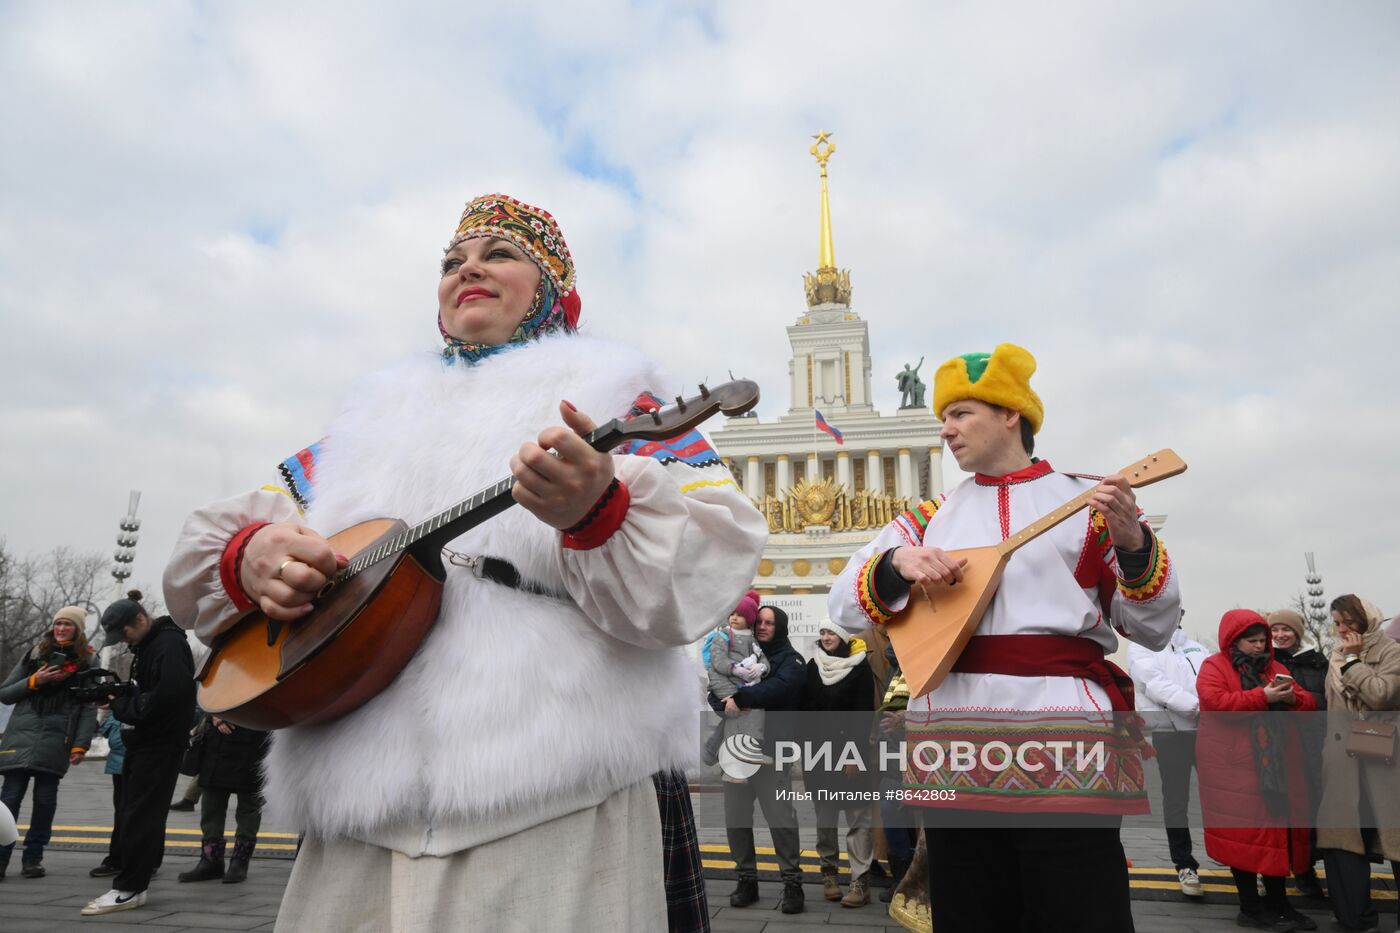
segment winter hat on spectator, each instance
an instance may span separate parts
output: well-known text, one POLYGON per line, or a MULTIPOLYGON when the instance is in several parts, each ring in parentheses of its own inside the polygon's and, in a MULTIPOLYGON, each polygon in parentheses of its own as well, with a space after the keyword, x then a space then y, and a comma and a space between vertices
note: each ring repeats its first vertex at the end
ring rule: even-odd
POLYGON ((747 593, 741 599, 736 607, 731 614, 737 614, 741 616, 746 620, 747 624, 751 627, 755 624, 758 610, 758 604, 757 600, 753 598, 751 594, 747 593))
POLYGON ((1293 630, 1300 644, 1305 638, 1304 620, 1298 613, 1291 610, 1284 609, 1268 614, 1267 620, 1270 627, 1277 625, 1284 625, 1293 630))
POLYGON ((71 623, 78 628, 82 629, 86 622, 86 610, 77 606, 67 606, 57 611, 53 617, 53 622, 66 621, 71 623))

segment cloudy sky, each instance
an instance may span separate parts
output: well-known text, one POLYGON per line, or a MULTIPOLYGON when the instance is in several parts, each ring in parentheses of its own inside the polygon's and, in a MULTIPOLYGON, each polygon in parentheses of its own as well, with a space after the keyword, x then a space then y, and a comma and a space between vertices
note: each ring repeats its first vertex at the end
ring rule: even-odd
POLYGON ((851 270, 856 311, 870 323, 879 407, 896 407, 893 373, 912 355, 936 360, 1011 339, 1037 354, 1047 415, 1038 450, 1060 468, 1102 473, 1166 445, 1191 463, 1188 475, 1143 493, 1148 511, 1165 513, 1193 627, 1209 635, 1224 608, 1279 606, 1302 587, 1303 551, 1315 551, 1330 595, 1354 590, 1400 612, 1395 352, 1400 322, 1400 8, 1391 3, 1011 4, 740 2, 493 4, 0 2, 0 483, 0 532, 13 552, 110 548, 130 489, 143 490, 136 582, 156 584, 183 515, 201 502, 265 482, 275 462, 320 436, 349 379, 406 353, 434 345, 435 265, 464 200, 500 189, 553 210, 577 259, 588 331, 637 341, 685 381, 748 373, 765 387, 764 419, 786 409, 787 326, 805 310, 800 276, 817 264, 817 179, 807 148, 816 129, 833 130, 832 203, 838 264, 851 270))

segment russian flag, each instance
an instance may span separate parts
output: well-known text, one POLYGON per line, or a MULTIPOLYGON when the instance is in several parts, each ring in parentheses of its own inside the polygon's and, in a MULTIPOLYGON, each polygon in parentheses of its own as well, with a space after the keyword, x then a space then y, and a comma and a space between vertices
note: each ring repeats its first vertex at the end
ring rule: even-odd
POLYGON ((815 422, 817 428, 833 437, 838 445, 844 445, 843 433, 828 423, 820 411, 814 409, 815 413, 815 422))

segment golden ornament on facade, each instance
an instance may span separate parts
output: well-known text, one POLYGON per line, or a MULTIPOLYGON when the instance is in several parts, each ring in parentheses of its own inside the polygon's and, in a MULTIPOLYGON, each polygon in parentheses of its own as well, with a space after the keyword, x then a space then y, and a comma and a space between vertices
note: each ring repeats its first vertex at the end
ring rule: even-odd
POLYGON ((810 572, 810 563, 804 559, 796 559, 792 565, 792 571, 795 576, 804 577, 810 572))
POLYGON ((846 558, 831 558, 828 563, 828 570, 831 575, 839 575, 845 567, 847 563, 846 558))
POLYGON ((767 520, 769 533, 803 533, 810 527, 820 527, 835 532, 878 530, 911 507, 909 499, 865 490, 852 492, 828 478, 820 478, 814 481, 802 481, 782 491, 779 496, 767 495, 753 502, 767 520))
POLYGON ((850 305, 852 296, 852 289, 849 270, 840 270, 833 268, 819 268, 815 274, 804 274, 804 288, 809 308, 827 304, 850 305))
POLYGON ((830 141, 831 133, 821 130, 813 138, 817 141, 809 150, 819 163, 820 177, 820 222, 818 268, 816 273, 804 275, 804 287, 809 308, 821 305, 840 304, 849 306, 851 298, 850 270, 839 270, 836 264, 829 203, 827 162, 836 150, 835 144, 830 141))
POLYGON ((831 479, 821 478, 801 480, 791 488, 791 494, 795 502, 804 527, 811 525, 829 525, 836 509, 839 489, 831 479))
POLYGON ((771 576, 774 570, 774 566, 772 561, 768 559, 762 559, 759 564, 757 571, 759 576, 764 577, 771 576))

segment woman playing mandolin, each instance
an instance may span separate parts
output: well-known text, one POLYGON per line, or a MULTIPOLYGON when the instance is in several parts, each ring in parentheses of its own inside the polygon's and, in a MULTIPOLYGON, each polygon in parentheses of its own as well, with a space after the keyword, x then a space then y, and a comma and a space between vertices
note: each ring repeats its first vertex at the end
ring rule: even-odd
POLYGON ((520 508, 508 510, 449 542, 438 619, 413 659, 383 692, 339 719, 276 732, 266 767, 269 810, 308 832, 278 917, 278 930, 418 930, 477 925, 495 931, 552 929, 650 932, 668 927, 663 871, 680 872, 692 850, 664 852, 657 805, 671 824, 688 818, 688 800, 663 777, 690 765, 696 751, 694 676, 686 651, 750 584, 767 528, 702 437, 627 447, 638 455, 598 452, 583 437, 599 419, 650 413, 663 380, 652 363, 627 346, 581 336, 573 260, 552 215, 503 195, 470 201, 444 256, 437 292, 441 349, 394 364, 354 386, 324 440, 283 463, 284 490, 267 488, 203 507, 188 518, 164 583, 172 614, 211 644, 250 606, 295 628, 320 590, 348 564, 325 537, 366 520, 388 517, 419 523, 510 473, 520 508))

